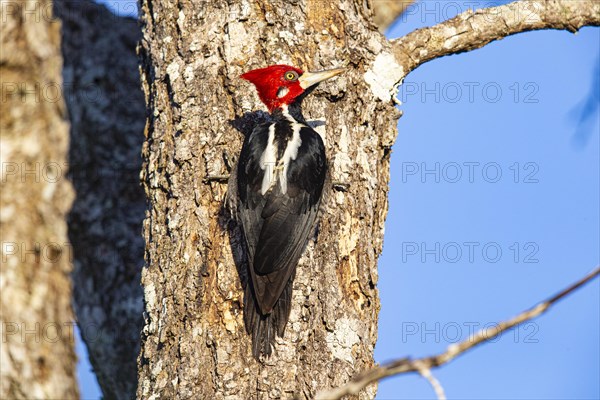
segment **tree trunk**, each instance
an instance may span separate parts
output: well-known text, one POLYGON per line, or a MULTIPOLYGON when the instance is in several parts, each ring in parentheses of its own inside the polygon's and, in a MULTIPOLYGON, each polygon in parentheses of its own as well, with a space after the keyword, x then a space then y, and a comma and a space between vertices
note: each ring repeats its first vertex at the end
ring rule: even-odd
MULTIPOLYGON (((372 11, 362 0, 295 2, 279 1, 225 2, 142 0, 142 80, 150 113, 143 153, 144 162, 142 177, 151 207, 143 226, 146 242, 146 267, 142 273, 146 315, 139 366, 138 398, 310 398, 321 388, 339 385, 358 372, 372 366, 379 306, 377 288, 377 258, 381 251, 387 204, 390 148, 396 136, 397 111, 390 102, 388 83, 400 75, 388 44, 371 21, 372 11), (300 261, 294 285, 292 313, 283 339, 277 339, 274 356, 262 364, 251 357, 251 341, 245 331, 242 316, 244 269, 238 274, 236 263, 241 264, 239 231, 222 211, 226 184, 203 182, 207 175, 227 174, 223 154, 238 156, 242 141, 242 132, 261 114, 252 112, 263 109, 251 85, 238 78, 244 71, 277 63, 286 63, 310 70, 347 66, 344 76, 323 85, 304 101, 304 114, 325 137, 333 180, 350 185, 347 191, 330 191, 318 232, 300 261)), ((363 391, 359 398, 374 398, 375 385, 363 391)))
POLYGON ((21 399, 78 399, 78 392, 75 376, 76 357, 73 347, 73 319, 70 302, 71 288, 69 273, 71 269, 70 250, 65 219, 73 198, 73 190, 66 177, 66 160, 69 141, 65 109, 61 93, 61 66, 59 24, 52 19, 52 5, 49 0, 23 1, 2 2, 0 37, 0 71, 2 91, 0 126, 2 134, 0 147, 1 183, 0 226, 2 234, 2 260, 0 270, 0 326, 2 341, 0 347, 0 398, 21 399))
POLYGON ((140 275, 143 264, 144 243, 141 231, 146 203, 139 179, 144 123, 146 111, 140 84, 136 45, 142 34, 135 19, 117 17, 104 7, 87 0, 72 1, 56 0, 55 7, 57 17, 62 19, 62 50, 65 62, 63 72, 66 101, 71 121, 71 146, 69 154, 72 179, 77 195, 69 219, 69 236, 72 242, 75 262, 73 274, 74 290, 73 303, 82 336, 87 346, 90 360, 106 399, 130 399, 135 397, 137 382, 136 368, 139 351, 143 308, 140 275))

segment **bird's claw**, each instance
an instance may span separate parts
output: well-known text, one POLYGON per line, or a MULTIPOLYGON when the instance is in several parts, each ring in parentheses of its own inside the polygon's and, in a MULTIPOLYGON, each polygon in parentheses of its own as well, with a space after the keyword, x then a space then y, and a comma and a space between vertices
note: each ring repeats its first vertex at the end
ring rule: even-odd
POLYGON ((343 192, 347 192, 349 189, 350 185, 349 183, 341 182, 333 182, 333 187, 336 191, 343 192))
POLYGON ((227 183, 228 180, 230 176, 229 174, 225 175, 208 175, 203 179, 203 183, 208 184, 213 182, 222 183, 227 183))

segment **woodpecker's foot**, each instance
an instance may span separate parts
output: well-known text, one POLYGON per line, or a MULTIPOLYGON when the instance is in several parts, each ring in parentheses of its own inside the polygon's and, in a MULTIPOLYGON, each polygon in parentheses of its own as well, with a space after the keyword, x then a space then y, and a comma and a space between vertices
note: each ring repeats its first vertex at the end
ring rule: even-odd
POLYGON ((207 175, 202 181, 206 184, 213 182, 222 183, 227 183, 228 180, 230 176, 229 174, 225 175, 207 175))
POLYGON ((223 150, 222 156, 224 164, 228 174, 218 175, 207 175, 203 180, 204 184, 208 184, 212 182, 223 183, 227 183, 229 179, 231 171, 235 162, 226 150, 223 150))
POLYGON ((335 191, 346 192, 349 190, 350 185, 349 183, 341 182, 333 182, 332 185, 335 191))
POLYGON ((235 163, 235 159, 230 156, 227 150, 224 150, 223 153, 223 160, 226 168, 228 173, 230 173, 235 163))

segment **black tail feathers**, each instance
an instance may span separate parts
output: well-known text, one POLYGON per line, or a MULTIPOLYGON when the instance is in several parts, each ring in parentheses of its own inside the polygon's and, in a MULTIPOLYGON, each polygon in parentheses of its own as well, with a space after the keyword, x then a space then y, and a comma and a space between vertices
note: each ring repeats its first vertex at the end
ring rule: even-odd
POLYGON ((269 314, 263 315, 257 305, 251 282, 246 283, 244 298, 244 320, 247 333, 252 336, 252 352, 255 359, 259 360, 261 354, 268 357, 272 354, 272 349, 275 339, 275 335, 283 337, 291 309, 292 282, 291 278, 286 285, 272 312, 269 314))

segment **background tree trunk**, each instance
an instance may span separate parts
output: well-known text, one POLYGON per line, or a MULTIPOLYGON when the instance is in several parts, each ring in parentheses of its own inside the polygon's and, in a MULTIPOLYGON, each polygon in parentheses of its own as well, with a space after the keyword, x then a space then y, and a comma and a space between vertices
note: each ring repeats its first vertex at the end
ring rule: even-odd
MULTIPOLYGON (((137 396, 141 398, 288 398, 294 396, 309 398, 320 388, 339 385, 358 372, 373 365, 372 355, 377 335, 378 294, 376 260, 381 251, 387 204, 390 148, 396 136, 397 110, 392 106, 386 84, 400 73, 383 36, 377 31, 368 2, 347 0, 334 2, 310 1, 305 4, 284 1, 224 2, 146 0, 141 2, 144 39, 142 43, 142 79, 150 114, 143 154, 144 162, 142 176, 151 208, 144 224, 147 266, 143 272, 146 317, 139 366, 140 381, 137 396), (222 152, 237 156, 243 137, 233 126, 244 132, 257 114, 241 114, 263 109, 251 85, 238 78, 243 71, 276 63, 287 63, 311 70, 347 66, 347 74, 320 87, 304 103, 304 114, 324 135, 334 180, 349 184, 348 192, 332 191, 316 237, 301 259, 294 284, 293 307, 284 338, 276 343, 275 355, 263 365, 251 357, 250 339, 245 332, 242 317, 242 289, 232 254, 240 254, 239 232, 221 212, 226 185, 202 182, 206 176, 226 173, 222 152)), ((376 387, 370 386, 359 398, 373 398, 376 387)))
POLYGON ((52 20, 52 5, 49 0, 23 1, 2 2, 0 33, 0 71, 2 90, 0 129, 2 133, 0 148, 1 182, 0 227, 2 234, 0 281, 1 344, 0 349, 0 398, 7 399, 77 399, 78 395, 75 373, 76 358, 73 347, 73 317, 70 304, 71 287, 68 275, 71 269, 70 252, 65 219, 73 198, 73 191, 66 177, 66 160, 69 141, 65 109, 61 93, 61 67, 59 24, 52 20))
POLYGON ((146 203, 139 179, 144 123, 146 114, 143 94, 140 85, 136 46, 142 34, 136 20, 116 16, 102 6, 87 0, 72 1, 56 0, 55 7, 57 17, 62 20, 62 50, 65 62, 63 71, 65 96, 71 122, 71 145, 69 155, 72 179, 77 195, 68 221, 75 262, 72 276, 74 285, 73 304, 83 339, 87 345, 91 363, 106 399, 130 399, 135 397, 137 382, 137 359, 139 352, 143 307, 140 281, 144 243, 141 231, 146 203))

